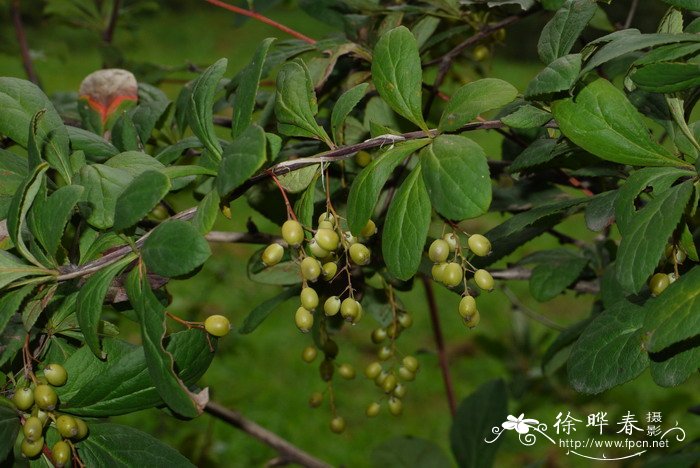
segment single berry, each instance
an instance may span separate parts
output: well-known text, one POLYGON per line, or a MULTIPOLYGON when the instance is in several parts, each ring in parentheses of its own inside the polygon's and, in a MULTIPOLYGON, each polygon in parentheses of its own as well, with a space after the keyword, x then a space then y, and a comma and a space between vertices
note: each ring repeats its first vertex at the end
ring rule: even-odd
POLYGON ((325 301, 324 306, 324 311, 325 315, 330 316, 336 315, 339 311, 341 307, 341 300, 336 296, 331 296, 325 301))
POLYGON ((330 222, 332 226, 335 226, 336 221, 334 216, 332 213, 328 212, 324 212, 319 216, 318 221, 319 224, 323 222, 330 222))
POLYGON ((478 45, 480 46, 475 47, 472 53, 472 57, 474 60, 479 62, 487 60, 491 54, 490 50, 487 46, 483 45, 478 45))
POLYGON ((344 363, 345 364, 341 364, 338 368, 338 374, 342 377, 347 380, 351 380, 355 378, 356 375, 355 370, 350 364, 344 363))
POLYGON ((302 360, 308 363, 310 363, 314 361, 318 353, 316 347, 312 346, 307 346, 302 352, 302 360))
POLYGON ((360 151, 356 153, 355 157, 355 161, 358 166, 363 167, 363 168, 370 164, 372 160, 372 157, 369 152, 365 151, 360 151))
POLYGON ((368 379, 372 379, 373 380, 379 376, 382 371, 382 367, 380 363, 378 362, 371 362, 365 369, 365 375, 368 379))
POLYGON ((34 390, 34 400, 36 404, 40 409, 47 410, 51 410, 55 409, 58 401, 57 395, 53 388, 48 385, 41 384, 36 386, 34 390))
POLYGON ((338 234, 334 230, 330 229, 318 229, 314 237, 314 238, 320 247, 328 251, 334 251, 338 248, 340 241, 338 234))
POLYGON ((317 240, 314 238, 309 241, 308 245, 308 249, 311 254, 312 255, 317 258, 327 258, 331 253, 327 250, 322 248, 319 244, 317 240))
POLYGON ((411 316, 407 313, 403 312, 398 315, 398 321, 401 326, 405 329, 409 328, 413 325, 413 320, 411 316))
POLYGON ((451 287, 455 287, 461 284, 463 279, 463 269, 461 265, 455 262, 451 262, 446 265, 443 275, 443 282, 446 286, 451 287))
POLYGON ((328 281, 332 280, 335 276, 337 272, 338 268, 336 263, 332 262, 328 262, 323 264, 321 274, 324 280, 328 281))
POLYGON ((323 344, 322 349, 325 355, 329 359, 334 359, 338 355, 339 349, 338 345, 335 341, 331 339, 327 339, 323 344))
POLYGON ((415 378, 415 372, 410 370, 404 366, 400 366, 399 369, 398 373, 400 378, 405 381, 413 381, 415 378))
POLYGON ((368 238, 372 236, 377 232, 377 229, 376 225, 372 219, 368 220, 365 226, 361 229, 360 234, 363 238, 368 238))
POLYGON ((43 429, 43 425, 41 421, 38 417, 34 416, 27 418, 22 428, 24 436, 28 441, 33 442, 37 440, 42 437, 43 429))
POLYGON ((407 392, 407 389, 405 385, 398 383, 400 384, 397 384, 393 391, 393 396, 397 397, 398 398, 404 398, 407 392))
POLYGON ((291 246, 295 247, 300 245, 304 238, 304 232, 302 226, 298 221, 292 220, 287 220, 282 226, 281 231, 283 239, 291 246))
POLYGON ((400 333, 401 329, 397 324, 396 322, 391 322, 393 323, 390 323, 386 330, 387 332, 387 336, 392 339, 393 339, 397 338, 400 333))
POLYGON ((412 372, 416 372, 417 371, 419 367, 419 363, 417 359, 413 356, 408 355, 410 356, 405 356, 402 361, 403 366, 405 367, 412 372))
POLYGON ((443 236, 443 240, 448 244, 450 252, 455 252, 459 243, 459 239, 457 235, 453 233, 447 233, 443 236))
POLYGON ((217 337, 221 337, 226 336, 230 332, 231 326, 229 320, 225 317, 221 315, 211 315, 204 321, 205 330, 210 334, 217 337))
POLYGON ((43 448, 44 444, 44 438, 42 437, 37 440, 32 442, 24 438, 21 444, 21 452, 25 457, 29 458, 33 458, 40 454, 43 448))
POLYGON ((61 468, 66 465, 69 461, 71 456, 71 449, 68 443, 62 440, 55 443, 52 449, 52 455, 54 464, 59 468, 61 468))
POLYGON ((504 41, 506 37, 507 33, 505 28, 500 28, 495 32, 493 37, 498 41, 504 41))
POLYGON ((273 243, 266 247, 262 254, 262 261, 264 265, 269 267, 278 264, 281 260, 284 254, 284 249, 281 244, 273 243))
POLYGON ((315 281, 319 276, 321 271, 321 267, 319 261, 311 257, 307 257, 302 260, 301 265, 301 271, 304 278, 309 281, 315 281))
POLYGON ((313 408, 319 407, 322 404, 323 400, 323 394, 319 392, 316 392, 312 393, 309 399, 309 406, 313 408))
POLYGON ((318 295, 314 289, 309 287, 302 288, 300 295, 300 299, 301 305, 305 308, 309 310, 315 310, 319 303, 319 299, 318 295))
POLYGON ((24 411, 30 409, 34 404, 34 395, 33 391, 29 388, 21 388, 15 390, 12 400, 15 406, 20 410, 24 411))
POLYGON ((332 222, 323 220, 325 221, 320 221, 318 224, 318 229, 328 229, 332 230, 334 229, 334 225, 332 222))
POLYGON ((373 343, 378 344, 385 340, 387 336, 387 333, 385 329, 381 328, 374 329, 371 335, 371 339, 373 343))
POLYGON ((377 386, 381 387, 383 383, 390 374, 386 371, 383 370, 374 378, 374 382, 377 386))
POLYGON ((466 317, 464 317, 464 321, 465 325, 469 328, 474 328, 479 324, 480 320, 480 314, 478 310, 475 310, 474 312, 466 317))
POLYGON ((319 372, 322 380, 326 382, 332 380, 334 372, 334 366, 332 360, 327 358, 322 361, 319 367, 319 372))
POLYGON ((384 380, 381 385, 383 391, 388 394, 392 392, 396 386, 397 386, 398 382, 396 378, 393 374, 389 374, 384 380))
POLYGON ((303 307, 299 307, 295 314, 295 323, 299 330, 305 333, 310 331, 314 323, 314 319, 312 313, 308 310, 303 307))
POLYGON ((56 427, 62 437, 67 438, 72 438, 78 434, 78 428, 77 423, 73 417, 68 415, 60 415, 56 420, 56 427))
POLYGON ((349 249, 350 257, 355 264, 360 265, 365 265, 369 263, 371 255, 369 250, 364 244, 356 243, 351 245, 349 249))
POLYGON ((493 290, 494 286, 494 280, 490 273, 483 269, 478 269, 474 274, 474 280, 478 287, 483 290, 489 291, 493 290))
POLYGON ((76 417, 75 419, 78 429, 78 431, 74 439, 78 440, 82 440, 83 439, 88 435, 89 429, 87 425, 84 420, 81 419, 76 417))
POLYGON ((331 431, 337 434, 344 432, 346 425, 345 419, 339 416, 337 416, 332 419, 330 423, 330 427, 331 431))
POLYGON ((445 241, 441 239, 437 239, 432 242, 429 248, 429 256, 430 260, 436 263, 441 263, 446 261, 449 255, 450 251, 449 244, 445 241))
POLYGON ((389 346, 382 346, 379 350, 377 354, 378 358, 383 361, 387 360, 393 356, 393 352, 391 347, 389 346))
POLYGON ((434 264, 431 271, 433 279, 439 283, 443 283, 445 276, 445 271, 448 264, 446 263, 444 263, 434 264))
POLYGON ((381 409, 381 404, 377 402, 373 402, 366 408, 365 412, 368 417, 374 417, 378 415, 381 409))
POLYGON ((59 364, 48 364, 44 369, 44 376, 50 385, 55 386, 61 386, 65 384, 67 380, 67 373, 64 367, 59 364))
POLYGON ((348 297, 342 301, 340 308, 340 312, 343 318, 351 321, 357 318, 359 311, 359 303, 354 299, 348 297))
POLYGON ((459 314, 465 319, 475 313, 477 309, 475 298, 469 295, 465 295, 460 301, 458 308, 459 314))
POLYGON ((389 398, 388 405, 389 412, 394 416, 398 416, 402 414, 403 409, 403 405, 401 399, 392 396, 392 397, 389 398))
POLYGON ((468 244, 469 248, 475 255, 483 257, 489 255, 491 251, 491 244, 489 240, 484 236, 480 234, 473 234, 468 239, 468 244))
POLYGON ((652 296, 658 296, 668 287, 670 283, 669 279, 667 274, 661 273, 655 273, 651 278, 649 282, 649 288, 651 292, 652 296))

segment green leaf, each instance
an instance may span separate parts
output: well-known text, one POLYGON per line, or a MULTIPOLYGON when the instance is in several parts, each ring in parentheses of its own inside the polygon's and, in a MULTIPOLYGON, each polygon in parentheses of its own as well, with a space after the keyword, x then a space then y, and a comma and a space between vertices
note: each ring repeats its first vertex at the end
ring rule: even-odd
POLYGON ((417 42, 412 33, 404 25, 387 32, 381 36, 374 49, 372 63, 372 77, 376 88, 382 98, 396 112, 427 132, 428 128, 422 114, 422 75, 421 64, 417 42))
POLYGON ((162 171, 165 167, 162 163, 150 155, 137 151, 126 151, 111 158, 105 162, 105 166, 124 170, 133 177, 140 175, 143 171, 151 170, 162 171))
POLYGON ((692 11, 700 11, 700 0, 661 0, 668 4, 674 6, 692 11))
POLYGON ((493 466, 496 453, 502 439, 498 439, 492 443, 487 443, 486 439, 490 441, 495 438, 492 431, 492 427, 499 427, 506 420, 508 407, 508 397, 505 383, 501 380, 492 380, 480 386, 477 390, 462 401, 458 408, 450 430, 450 444, 458 466, 465 468, 477 468, 493 466))
POLYGON ((456 131, 474 119, 479 115, 487 111, 500 108, 514 100, 517 96, 517 89, 507 82, 493 78, 485 78, 467 84, 458 89, 446 105, 440 120, 438 131, 449 132, 456 131))
POLYGON ((131 181, 118 198, 116 203, 113 228, 116 230, 123 230, 132 226, 144 217, 167 195, 171 188, 170 179, 163 173, 156 171, 149 170, 142 173, 131 181))
POLYGON ((12 317, 19 309, 22 303, 33 290, 35 286, 30 284, 18 289, 4 292, 0 298, 0 334, 2 333, 12 317))
POLYGON ((535 128, 543 126, 552 119, 552 115, 548 112, 530 105, 526 105, 521 107, 516 111, 506 116, 501 118, 501 121, 512 128, 523 129, 535 128))
POLYGON ((548 64, 570 52, 576 41, 594 15, 596 10, 596 5, 595 0, 567 0, 548 23, 544 27, 540 36, 538 44, 538 53, 541 59, 544 63, 548 64))
POLYGON ((619 194, 619 190, 610 190, 612 191, 603 192, 588 204, 585 211, 585 218, 586 226, 592 231, 598 232, 611 225, 615 220, 615 204, 619 194))
POLYGON ((33 227, 32 231, 37 240, 44 246, 48 255, 52 257, 55 255, 63 235, 66 225, 72 216, 74 207, 81 198, 85 188, 75 185, 61 187, 48 197, 45 202, 36 205, 34 209, 33 223, 33 227))
POLYGON ((687 164, 677 158, 667 149, 654 141, 640 115, 623 93, 606 80, 597 79, 583 88, 575 99, 566 99, 557 101, 552 104, 552 111, 563 134, 581 148, 603 159, 617 163, 641 166, 682 166, 687 164))
POLYGON ((276 177, 281 185, 287 193, 299 193, 305 190, 320 172, 319 171, 320 164, 315 164, 276 177))
POLYGON ((295 210, 299 222, 303 225, 310 226, 313 222, 314 206, 316 199, 317 188, 317 183, 320 174, 317 172, 311 182, 295 204, 295 210))
POLYGON ((240 82, 232 101, 233 112, 232 123, 232 136, 234 139, 241 135, 251 124, 259 84, 268 51, 275 38, 266 38, 259 45, 251 61, 239 75, 239 82, 240 82))
POLYGON ((149 374, 164 402, 175 412, 182 416, 191 418, 200 415, 208 399, 208 393, 206 389, 198 394, 191 393, 177 375, 174 370, 174 356, 163 347, 163 339, 166 333, 165 320, 165 308, 158 300, 151 289, 147 277, 141 267, 137 265, 128 276, 126 282, 127 293, 141 324, 141 333, 144 351, 149 374))
POLYGON ((197 210, 192 220, 192 224, 200 234, 204 235, 211 231, 213 227, 219 212, 220 197, 216 190, 211 190, 200 202, 198 205, 197 210))
POLYGON ((582 63, 581 54, 569 54, 555 60, 544 69, 529 83, 524 95, 525 99, 532 100, 539 99, 558 92, 569 90, 577 80, 580 72, 582 63))
POLYGON ((27 164, 27 159, 4 149, 0 149, 0 177, 2 177, 2 184, 0 184, 0 220, 7 218, 8 211, 13 197, 26 178, 28 173, 27 164))
POLYGON ((76 178, 76 183, 83 186, 85 190, 79 205, 80 210, 89 223, 97 229, 108 229, 114 224, 114 214, 118 197, 131 181, 132 177, 126 170, 115 168, 100 164, 84 165, 76 178))
POLYGON ((669 238, 678 224, 693 191, 692 181, 687 181, 658 194, 643 208, 638 211, 629 226, 629 230, 621 241, 616 260, 616 266, 617 278, 624 289, 631 292, 639 291, 656 267, 663 253, 669 238))
POLYGON ((343 93, 336 102, 333 108, 331 116, 331 127, 334 140, 338 143, 342 143, 342 131, 344 120, 352 111, 355 107, 363 98, 369 85, 368 83, 362 83, 343 93))
POLYGON ((80 289, 77 299, 76 315, 80 329, 84 336, 86 343, 95 355, 101 359, 105 359, 106 355, 101 348, 99 338, 99 332, 104 301, 109 288, 117 275, 135 258, 134 253, 100 270, 91 276, 80 289))
MULTIPOLYGON (((554 298, 560 294, 577 279, 587 265, 588 260, 567 249, 558 249, 554 250, 546 251, 547 257, 538 263, 538 264, 532 271, 532 275, 530 279, 530 291, 534 298, 540 302, 544 302, 554 298)), ((521 263, 527 263, 525 258, 521 263)))
POLYGON ((29 276, 44 275, 51 274, 51 271, 24 263, 18 258, 8 252, 0 249, 0 290, 15 280, 29 276))
POLYGON ((277 77, 277 95, 275 105, 275 113, 277 118, 279 132, 288 136, 299 136, 319 139, 332 146, 329 138, 324 129, 318 125, 315 119, 318 110, 316 97, 309 71, 303 61, 287 62, 280 70, 277 77))
POLYGON ((481 147, 470 139, 457 135, 439 135, 433 143, 422 150, 420 154, 422 173, 430 200, 436 211, 447 218, 453 220, 462 220, 477 217, 487 212, 491 202, 492 195, 488 164, 485 153, 481 147))
POLYGON ((452 466, 450 460, 441 448, 436 444, 430 440, 408 436, 397 436, 383 442, 375 447, 371 454, 372 466, 379 468, 384 468, 391 467, 396 468, 403 467, 407 468, 414 467, 448 468, 452 466))
POLYGON ((174 163, 178 159, 179 159, 183 152, 189 149, 201 147, 202 145, 200 141, 195 137, 187 137, 170 146, 165 148, 155 155, 155 159, 161 163, 166 165, 174 163))
POLYGON ((681 384, 698 371, 698 364, 700 361, 700 347, 696 346, 689 349, 681 351, 668 358, 656 361, 656 355, 651 355, 650 370, 652 378, 657 385, 664 387, 673 387, 681 384))
POLYGON ((139 137, 137 129, 129 113, 123 112, 116 121, 111 130, 111 140, 115 147, 124 152, 129 151, 138 151, 143 145, 143 144, 139 137))
POLYGON ((41 153, 50 166, 58 171, 65 180, 70 184, 72 173, 69 159, 69 139, 68 134, 61 118, 48 98, 38 87, 29 81, 3 76, 0 80, 0 108, 4 111, 0 120, 0 133, 7 136, 24 148, 28 148, 30 135, 34 135, 35 142, 39 147, 41 153), (42 117, 32 129, 31 122, 36 113, 44 110, 42 117))
POLYGON ((693 63, 677 63, 663 62, 647 65, 637 69, 630 75, 632 80, 639 88, 649 92, 664 93, 669 93, 681 91, 700 85, 700 65, 693 63))
POLYGON ((138 105, 130 112, 131 118, 136 129, 140 141, 145 145, 149 142, 152 133, 164 115, 167 116, 166 112, 171 103, 163 91, 156 87, 143 82, 138 84, 138 105))
POLYGON ((643 309, 633 303, 621 301, 595 318, 583 332, 573 347, 568 360, 568 375, 570 384, 579 392, 589 394, 596 394, 631 380, 643 372, 649 364, 649 359, 643 345, 643 335, 642 326, 645 314, 643 309))
POLYGON ((550 161, 556 156, 555 149, 557 145, 556 140, 548 138, 541 138, 533 142, 515 158, 508 168, 508 172, 515 173, 543 164, 550 161))
POLYGON ((174 449, 164 444, 152 436, 128 426, 110 423, 95 423, 90 425, 90 436, 77 445, 79 455, 86 466, 136 467, 141 466, 146 466, 154 468, 183 468, 196 466, 174 449))
POLYGON ((21 255, 30 262, 41 268, 43 266, 30 251, 24 242, 23 231, 27 223, 27 215, 44 181, 45 174, 48 168, 47 163, 42 163, 36 166, 15 194, 8 209, 7 228, 9 236, 12 241, 21 255))
POLYGON ((0 462, 4 461, 13 449, 17 436, 21 427, 19 413, 8 400, 3 397, 0 397, 0 462))
POLYGON ((227 59, 222 58, 208 68, 193 82, 189 99, 189 104, 187 112, 188 122, 193 132, 199 139, 208 151, 219 161, 222 155, 222 149, 216 136, 213 121, 213 108, 214 98, 219 84, 227 68, 227 59))
POLYGON ((255 307, 247 316, 239 330, 239 334, 248 334, 252 332, 281 304, 291 298, 299 295, 301 288, 297 286, 285 289, 279 294, 255 307))
POLYGON ((382 237, 382 252, 389 272, 401 280, 407 280, 416 274, 420 264, 431 218, 431 201, 421 173, 421 166, 419 163, 412 171, 397 191, 388 211, 382 237))
POLYGON ((150 233, 143 246, 141 252, 149 272, 168 277, 178 277, 189 273, 204 263, 211 254, 210 247, 202 234, 191 224, 184 221, 172 219, 162 223, 150 233))
POLYGON ((256 172, 266 162, 266 141, 264 129, 256 125, 251 125, 235 140, 225 147, 218 175, 215 182, 220 195, 225 196, 244 182, 256 172))
POLYGON ((700 316, 697 312, 700 308, 700 268, 696 267, 688 272, 683 274, 662 293, 658 297, 650 299, 644 306, 647 319, 644 324, 644 331, 650 334, 646 347, 651 352, 659 352, 674 344, 700 335, 700 316))

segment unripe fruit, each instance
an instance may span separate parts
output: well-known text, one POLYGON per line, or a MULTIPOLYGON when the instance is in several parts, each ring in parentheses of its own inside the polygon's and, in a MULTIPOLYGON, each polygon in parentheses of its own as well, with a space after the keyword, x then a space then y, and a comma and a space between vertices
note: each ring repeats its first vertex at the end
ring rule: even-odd
POLYGON ((387 335, 389 338, 394 339, 399 335, 401 330, 397 323, 393 322, 387 327, 387 335))
POLYGON ((355 157, 355 161, 358 165, 359 166, 364 168, 365 167, 371 163, 372 159, 372 158, 369 152, 365 151, 360 151, 356 153, 355 157))
POLYGON ((365 265, 369 263, 371 255, 369 250, 364 244, 356 243, 351 245, 349 249, 350 257, 353 262, 358 265, 365 265))
POLYGON ((312 393, 309 399, 309 406, 313 408, 319 407, 322 404, 323 400, 323 394, 319 392, 316 392, 312 393))
POLYGON ((411 316, 407 313, 400 313, 398 316, 398 321, 401 326, 405 329, 409 328, 413 325, 413 320, 411 316))
POLYGON ((34 395, 33 391, 29 388, 21 388, 15 390, 12 400, 15 406, 20 410, 24 411, 30 409, 34 404, 34 395))
POLYGON ((318 229, 328 229, 333 230, 334 226, 334 225, 332 222, 328 221, 320 221, 318 224, 318 229))
POLYGON ((53 388, 48 385, 41 384, 36 386, 34 390, 34 400, 36 404, 40 409, 47 410, 52 410, 56 407, 58 400, 57 395, 53 388))
POLYGON ((402 398, 406 396, 407 390, 406 386, 403 385, 399 383, 394 389, 393 392, 393 396, 397 397, 398 398, 402 398))
POLYGON ((385 329, 381 328, 378 328, 372 331, 371 338, 372 342, 376 344, 380 343, 386 339, 387 335, 387 333, 385 329))
POLYGON ((37 440, 42 437, 43 429, 43 425, 39 418, 33 416, 28 418, 27 418, 22 428, 24 436, 28 441, 33 442, 37 440))
POLYGON ((308 246, 309 251, 314 257, 319 258, 324 258, 331 254, 329 251, 324 249, 319 245, 317 240, 314 238, 309 241, 308 246))
POLYGON ((444 281, 446 266, 447 268, 447 263, 434 264, 431 271, 433 279, 438 282, 442 283, 444 281))
POLYGON ((299 307, 295 314, 295 323, 299 330, 305 333, 311 330, 314 320, 312 313, 308 310, 303 307, 299 307))
POLYGON ((480 321, 480 314, 478 310, 477 310, 469 316, 465 318, 464 322, 467 327, 472 328, 477 327, 480 321))
POLYGON ((314 361, 318 353, 316 348, 312 346, 307 346, 302 352, 302 360, 308 363, 310 363, 314 361))
POLYGON ((374 235, 377 231, 376 225, 373 220, 370 219, 362 229, 359 234, 363 237, 368 238, 374 235))
POLYGON ((413 381, 415 378, 415 372, 408 369, 404 366, 400 366, 399 369, 398 373, 400 378, 405 381, 413 381))
POLYGON ((61 468, 66 465, 69 461, 71 456, 71 449, 67 442, 63 441, 59 441, 55 443, 52 449, 52 455, 54 464, 59 468, 61 468))
POLYGON ((88 435, 89 429, 87 425, 84 420, 81 419, 76 417, 75 420, 78 428, 78 432, 74 438, 74 439, 78 440, 82 440, 83 439, 88 435))
POLYGON ((475 255, 483 257, 489 255, 491 251, 491 245, 489 240, 484 236, 480 234, 472 234, 468 239, 468 244, 469 248, 475 255))
POLYGON ((359 304, 355 299, 351 298, 347 298, 342 301, 340 308, 340 311, 343 318, 351 320, 357 318, 359 311, 359 304))
POLYGON ((419 363, 417 359, 413 356, 408 355, 410 356, 405 356, 402 361, 403 366, 407 369, 412 372, 416 372, 417 371, 419 367, 419 363))
POLYGON ((284 248, 280 244, 274 243, 266 247, 262 254, 262 261, 264 265, 269 267, 278 264, 281 260, 284 254, 284 248))
POLYGON ((500 28, 495 32, 493 37, 498 41, 502 41, 505 40, 507 33, 505 28, 500 28))
POLYGON ((338 345, 335 341, 331 339, 327 339, 323 345, 322 349, 327 359, 334 359, 338 355, 339 349, 338 345))
POLYGON ((50 385, 55 386, 61 386, 65 384, 67 380, 67 373, 64 367, 59 364, 48 364, 44 369, 44 376, 50 385))
POLYGON ((649 282, 649 288, 651 292, 652 296, 658 296, 668 287, 670 283, 669 279, 667 275, 663 273, 655 273, 651 278, 649 282))
POLYGON ((463 297, 460 301, 458 308, 459 314, 465 319, 469 317, 474 314, 477 310, 476 302, 473 296, 468 295, 463 297))
POLYGON ((225 317, 221 315, 211 315, 204 321, 205 330, 210 334, 217 337, 221 337, 226 336, 230 332, 231 326, 229 320, 225 317))
POLYGON ((383 361, 387 360, 393 356, 393 352, 390 346, 384 346, 379 349, 379 350, 377 354, 378 358, 383 361))
POLYGON ((379 376, 382 371, 382 367, 380 363, 378 362, 371 362, 365 369, 365 375, 368 379, 372 379, 373 380, 379 376))
POLYGON ((336 223, 335 218, 333 214, 329 212, 324 212, 319 216, 318 221, 319 224, 323 222, 330 222, 333 227, 336 223))
POLYGON ((62 437, 67 438, 72 438, 78 434, 78 428, 77 424, 75 420, 72 416, 66 415, 60 415, 56 420, 56 427, 62 437))
POLYGON ((487 46, 483 45, 478 45, 480 46, 475 47, 472 53, 472 58, 476 61, 483 61, 487 60, 490 56, 490 50, 487 46))
POLYGON ((345 419, 339 416, 337 416, 332 419, 330 423, 330 427, 331 431, 337 434, 344 432, 346 425, 345 419))
POLYGON ((388 407, 389 411, 393 416, 397 416, 401 415, 403 410, 403 406, 402 401, 398 398, 392 396, 389 400, 388 403, 388 407))
POLYGON ((315 281, 320 275, 321 271, 321 267, 319 261, 311 257, 307 257, 302 260, 301 265, 301 269, 302 275, 306 280, 311 281, 315 281))
POLYGON ((483 290, 489 291, 493 290, 494 286, 494 282, 493 278, 489 272, 483 269, 478 269, 474 274, 474 280, 478 287, 483 290))
POLYGON ((322 276, 324 280, 328 281, 332 280, 335 276, 337 272, 338 268, 336 263, 332 262, 328 262, 323 264, 322 269, 322 276))
POLYGON ((463 279, 463 269, 461 265, 455 262, 451 262, 446 265, 443 275, 443 282, 446 286, 451 287, 455 287, 461 284, 463 279))
POLYGON ((44 438, 42 437, 37 440, 32 442, 24 438, 21 444, 21 453, 28 458, 33 458, 37 456, 42 451, 44 444, 44 438))
POLYGON ((338 368, 338 374, 345 379, 348 380, 354 379, 356 375, 354 368, 349 364, 343 363, 345 364, 341 364, 338 368))
POLYGON ((334 230, 330 229, 318 229, 314 237, 320 247, 328 251, 334 251, 338 248, 340 240, 338 234, 334 230))
POLYGON ((336 296, 331 296, 325 301, 324 306, 324 311, 325 315, 330 316, 336 315, 339 311, 341 307, 341 303, 340 299, 336 296))
POLYGON ((450 252, 455 252, 459 243, 459 239, 458 236, 453 233, 447 233, 443 236, 443 240, 448 244, 450 252))
POLYGON ((327 382, 331 380, 333 376, 334 372, 334 368, 333 363, 330 359, 326 359, 321 362, 319 369, 320 375, 322 380, 327 382))
POLYGON ((359 302, 357 302, 358 309, 356 317, 351 320, 351 323, 355 324, 359 322, 362 319, 363 315, 363 308, 361 303, 359 302))
POLYGON ((367 407, 365 412, 368 417, 374 417, 378 415, 381 409, 381 404, 377 402, 373 402, 367 407))
POLYGON ((398 382, 396 378, 393 374, 389 374, 384 380, 381 385, 382 389, 385 393, 391 393, 394 389, 396 386, 398 382))
POLYGON ((32 411, 32 415, 38 418, 42 424, 43 425, 45 425, 48 420, 48 413, 37 408, 36 408, 32 411))
POLYGON ((319 299, 318 295, 314 289, 309 287, 305 287, 307 288, 303 288, 300 294, 300 301, 302 306, 308 310, 313 310, 317 307, 319 303, 319 299))
POLYGON ((283 239, 291 246, 295 247, 300 245, 304 238, 304 233, 302 225, 298 221, 292 220, 287 220, 282 226, 281 231, 283 239))
POLYGON ((441 263, 446 261, 449 255, 450 251, 449 246, 447 242, 441 239, 437 239, 432 242, 429 248, 429 256, 430 260, 436 263, 441 263))

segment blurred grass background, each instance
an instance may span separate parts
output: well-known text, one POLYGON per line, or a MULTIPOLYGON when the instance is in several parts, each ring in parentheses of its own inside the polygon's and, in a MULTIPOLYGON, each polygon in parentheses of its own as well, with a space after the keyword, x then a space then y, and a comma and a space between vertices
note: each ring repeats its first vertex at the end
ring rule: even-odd
MULTIPOLYGON (((394 435, 411 435, 431 439, 448 452, 450 420, 422 286, 417 282, 413 291, 399 295, 414 316, 414 326, 402 335, 398 345, 403 353, 419 353, 421 368, 416 381, 410 384, 403 417, 394 418, 384 410, 378 418, 366 419, 364 407, 379 397, 376 387, 361 376, 363 367, 374 359, 375 350, 368 337, 374 325, 369 317, 356 327, 345 327, 337 341, 341 347, 338 362, 351 362, 359 375, 351 382, 336 379, 337 406, 348 422, 348 431, 338 437, 327 430, 330 414, 327 405, 311 410, 306 402, 312 392, 325 390, 315 364, 306 364, 299 358, 303 348, 312 342, 310 337, 299 333, 293 323, 294 300, 283 305, 253 335, 232 334, 221 341, 218 354, 200 385, 210 387, 212 399, 238 411, 304 449, 335 465, 354 467, 370 466, 372 448, 394 435)), ((511 399, 511 412, 552 424, 559 410, 582 418, 598 410, 608 411, 614 420, 629 410, 642 417, 649 411, 663 411, 666 421, 689 421, 683 413, 700 386, 698 375, 677 389, 662 389, 653 384, 647 372, 631 383, 594 397, 578 395, 567 386, 563 368, 542 379, 540 366, 542 354, 557 333, 513 310, 510 300, 499 290, 478 299, 483 321, 475 331, 465 329, 456 311, 458 297, 438 286, 438 301, 457 398, 462 399, 482 383, 495 378, 506 378, 516 399, 511 399)), ((229 77, 246 64, 261 39, 281 34, 275 29, 250 21, 242 23, 234 15, 201 2, 173 2, 140 18, 133 28, 117 30, 116 43, 130 60, 177 67, 190 62, 204 67, 221 57, 229 57, 229 77)), ((240 245, 215 245, 212 258, 192 280, 171 282, 169 289, 173 297, 171 312, 198 321, 213 313, 225 314, 237 327, 254 306, 278 292, 278 288, 251 283, 246 276, 246 261, 256 247, 240 245)), ((194 421, 178 421, 155 409, 113 419, 146 430, 180 450, 200 466, 260 467, 276 455, 273 450, 206 414, 194 421)), ((27 9, 29 39, 35 64, 47 93, 76 91, 82 78, 102 65, 98 48, 87 40, 89 33, 67 26, 50 26, 38 11, 27 9)), ((533 48, 543 20, 532 19, 519 24, 491 63, 487 64, 488 75, 508 80, 522 92, 530 79, 541 69, 533 48)), ((541 462, 548 466, 594 466, 595 462, 567 457, 562 449, 540 443, 531 448, 523 448, 514 437, 506 437, 498 459, 498 466, 524 466, 541 462)), ((589 315, 592 299, 571 293, 541 305, 530 298, 526 282, 514 282, 508 285, 526 306, 565 327, 589 315)), ((332 32, 326 24, 308 17, 290 2, 266 12, 271 17, 316 39, 332 32)), ((0 30, 0 76, 24 76, 11 26, 0 30)), ((233 220, 219 219, 217 230, 244 230, 248 216, 264 231, 275 232, 276 227, 250 209, 242 198, 232 205, 233 220)), ((470 135, 487 149, 489 156, 499 158, 501 138, 496 133, 476 132, 470 135)), ((575 216, 559 229, 577 238, 591 239, 581 216, 575 216)), ((558 246, 556 239, 544 236, 516 251, 511 260, 541 248, 558 246)), ((503 219, 494 214, 465 224, 469 232, 485 232, 503 219)), ((650 11, 639 15, 640 26, 650 29, 660 16, 650 11)), ((163 87, 174 98, 180 85, 174 82, 163 87)), ((4 26, 10 26, 5 5, 2 19, 4 26)), ((181 209, 188 201, 178 199, 181 209)), ((437 235, 442 226, 432 226, 437 235)))

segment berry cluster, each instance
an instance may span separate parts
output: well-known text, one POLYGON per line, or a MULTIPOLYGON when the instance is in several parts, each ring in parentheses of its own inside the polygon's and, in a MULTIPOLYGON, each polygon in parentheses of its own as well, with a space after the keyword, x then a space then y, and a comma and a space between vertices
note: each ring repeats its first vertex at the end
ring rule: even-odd
POLYGON ((665 250, 665 258, 662 260, 661 265, 668 264, 673 268, 673 272, 669 273, 658 272, 653 275, 649 281, 648 286, 652 296, 656 297, 665 291, 668 286, 679 278, 679 265, 682 265, 685 261, 688 255, 677 245, 668 244, 665 250))
POLYGON ((60 364, 48 364, 43 371, 43 376, 31 376, 33 383, 29 386, 16 388, 12 400, 15 406, 22 412, 23 431, 23 439, 21 443, 21 451, 23 455, 29 458, 37 457, 44 449, 45 444, 44 437, 45 429, 49 426, 54 426, 63 439, 56 442, 50 451, 51 460, 56 467, 63 467, 70 461, 72 453, 77 458, 75 447, 71 441, 78 441, 84 439, 88 434, 88 426, 82 419, 66 414, 59 414, 56 410, 59 404, 58 397, 53 387, 63 386, 67 381, 67 372, 60 364))

